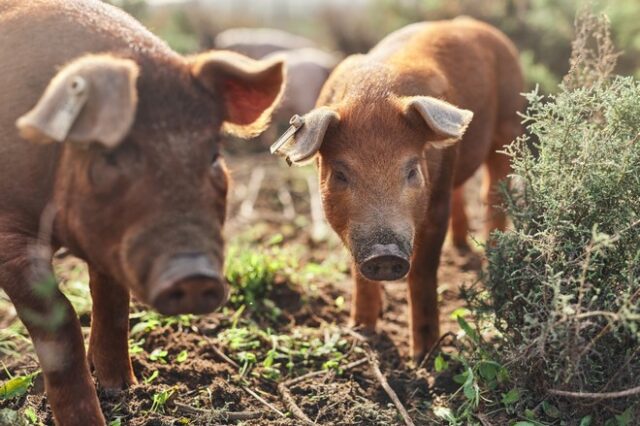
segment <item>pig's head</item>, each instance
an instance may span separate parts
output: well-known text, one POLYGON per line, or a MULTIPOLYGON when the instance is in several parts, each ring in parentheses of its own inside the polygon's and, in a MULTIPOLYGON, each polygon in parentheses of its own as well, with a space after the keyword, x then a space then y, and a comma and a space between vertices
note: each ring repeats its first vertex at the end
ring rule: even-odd
POLYGON ((287 141, 283 140, 279 147, 274 145, 274 150, 294 164, 303 164, 317 157, 323 202, 327 219, 349 249, 360 273, 371 281, 388 281, 402 279, 409 272, 415 235, 427 213, 432 185, 428 158, 434 154, 433 149, 444 148, 455 144, 462 136, 473 115, 470 111, 460 109, 444 101, 428 96, 390 97, 373 103, 353 102, 330 107, 320 107, 305 115, 302 127, 287 141))
POLYGON ((211 312, 227 301, 228 287, 223 277, 223 245, 221 230, 224 221, 228 181, 217 138, 221 128, 239 136, 254 135, 264 129, 281 92, 282 64, 278 62, 257 62, 230 52, 211 52, 186 59, 177 56, 163 61, 144 59, 135 60, 107 55, 93 55, 80 58, 62 68, 51 81, 35 107, 16 122, 23 138, 36 143, 59 144, 53 188, 57 212, 55 224, 56 239, 90 263, 92 268, 129 287, 138 298, 165 314, 211 312))

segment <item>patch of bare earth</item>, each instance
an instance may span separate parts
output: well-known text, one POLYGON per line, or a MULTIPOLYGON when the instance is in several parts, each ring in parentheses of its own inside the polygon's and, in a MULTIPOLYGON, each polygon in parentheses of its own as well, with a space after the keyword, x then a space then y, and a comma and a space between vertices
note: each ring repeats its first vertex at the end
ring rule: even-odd
MULTIPOLYGON (((180 425, 240 424, 251 425, 298 425, 302 422, 288 414, 284 419, 246 392, 245 386, 283 413, 289 412, 278 392, 276 383, 249 377, 241 380, 237 370, 216 353, 221 350, 216 335, 229 324, 229 319, 219 312, 196 320, 185 327, 175 324, 158 327, 145 336, 141 351, 132 357, 138 384, 120 392, 98 390, 103 410, 109 420, 120 419, 121 425, 180 425), (154 396, 166 389, 171 395, 161 411, 151 412, 154 396), (156 348, 167 350, 166 363, 151 360, 148 355, 156 348), (260 418, 242 420, 228 419, 228 413, 240 413, 260 413, 260 418), (189 358, 179 363, 174 360, 184 350, 189 358)), ((230 195, 230 221, 227 227, 227 240, 238 234, 254 231, 256 247, 273 235, 283 234, 283 244, 300 243, 309 249, 300 258, 321 263, 329 254, 346 256, 339 243, 328 228, 316 219, 315 224, 311 217, 318 214, 316 206, 318 199, 312 201, 315 177, 312 169, 287 169, 274 158, 252 154, 252 158, 231 156, 229 167, 232 171, 234 185, 230 195)), ((339 374, 329 372, 287 387, 297 405, 314 423, 326 425, 400 425, 404 423, 367 362, 339 374)), ((438 424, 428 408, 443 390, 434 385, 434 376, 428 371, 418 370, 408 356, 407 299, 406 282, 384 286, 385 303, 377 334, 370 337, 370 345, 379 358, 381 370, 417 425, 438 424)), ((275 285, 270 297, 283 312, 282 319, 275 323, 275 333, 286 334, 295 326, 319 327, 325 324, 347 325, 351 289, 348 274, 342 274, 340 279, 330 282, 320 280, 313 283, 313 290, 281 281, 275 285), (346 302, 342 309, 336 307, 335 299, 342 295, 346 302)), ((461 284, 475 282, 480 266, 479 256, 474 253, 461 253, 446 244, 439 272, 442 332, 457 331, 457 325, 450 314, 462 305, 457 293, 461 284)), ((34 407, 43 424, 53 424, 40 377, 27 394, 17 399, 0 402, 0 408, 34 407)), ((25 344, 20 356, 5 357, 1 360, 7 368, 0 375, 0 379, 7 380, 7 372, 17 375, 36 371, 37 364, 29 346, 25 344)), ((469 183, 468 210, 474 230, 481 228, 482 209, 479 194, 479 176, 469 183)), ((359 359, 363 355, 353 352, 345 363, 359 359)), ((59 262, 77 262, 67 257, 59 262)), ((82 318, 83 325, 88 326, 89 318, 82 318)))

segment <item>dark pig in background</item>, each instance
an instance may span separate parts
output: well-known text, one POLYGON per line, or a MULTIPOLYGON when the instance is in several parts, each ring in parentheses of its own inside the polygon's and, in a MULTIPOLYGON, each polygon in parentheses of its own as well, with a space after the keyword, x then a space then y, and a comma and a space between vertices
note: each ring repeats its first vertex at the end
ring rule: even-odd
POLYGON ((36 0, 5 0, 0 3, 0 263, 0 285, 9 296, 32 337, 45 379, 46 392, 58 425, 100 425, 105 423, 88 366, 93 367, 102 388, 121 388, 136 382, 128 352, 128 314, 130 293, 164 314, 211 312, 227 301, 228 288, 222 275, 223 249, 221 230, 225 216, 227 179, 217 140, 221 128, 240 137, 254 137, 266 127, 282 91, 283 67, 279 61, 256 61, 232 52, 208 52, 189 57, 179 56, 127 14, 100 1, 36 0), (79 322, 70 303, 55 285, 44 287, 43 274, 34 273, 31 249, 41 243, 51 244, 53 250, 63 246, 88 263, 93 304, 89 350, 86 356, 79 322))

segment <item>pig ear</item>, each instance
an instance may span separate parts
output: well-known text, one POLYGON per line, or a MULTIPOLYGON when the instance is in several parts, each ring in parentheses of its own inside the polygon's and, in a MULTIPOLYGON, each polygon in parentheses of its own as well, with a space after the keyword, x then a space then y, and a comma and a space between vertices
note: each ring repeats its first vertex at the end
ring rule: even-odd
POLYGON ((102 55, 83 57, 64 67, 51 81, 35 107, 17 120, 16 124, 22 137, 35 142, 43 143, 68 141, 80 144, 99 143, 108 148, 113 148, 121 142, 129 131, 135 117, 137 101, 136 81, 139 71, 134 61, 102 55))
POLYGON ((306 164, 313 159, 318 152, 323 142, 326 132, 330 125, 338 123, 340 119, 338 113, 327 107, 320 107, 306 114, 304 117, 294 116, 291 121, 291 126, 271 147, 271 153, 284 157, 289 164, 302 165, 306 164))
POLYGON ((473 117, 473 112, 463 109, 458 108, 451 104, 435 98, 427 96, 417 96, 403 99, 405 113, 410 113, 411 110, 417 111, 432 131, 435 133, 436 139, 429 142, 436 147, 444 147, 449 146, 457 142, 464 134, 473 117))
POLYGON ((213 94, 221 98, 224 110, 224 121, 223 128, 227 133, 244 138, 256 136, 266 129, 269 124, 273 110, 278 104, 283 90, 284 68, 281 60, 271 60, 257 61, 236 53, 227 51, 213 51, 196 56, 192 68, 193 75, 213 94))

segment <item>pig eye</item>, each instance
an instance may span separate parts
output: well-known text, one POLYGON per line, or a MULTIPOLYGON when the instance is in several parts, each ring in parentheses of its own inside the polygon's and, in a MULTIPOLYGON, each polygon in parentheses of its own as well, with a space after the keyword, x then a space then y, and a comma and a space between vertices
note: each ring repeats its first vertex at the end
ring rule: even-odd
POLYGON ((408 183, 413 184, 418 184, 419 182, 419 174, 418 169, 414 167, 415 168, 412 168, 408 171, 406 179, 407 179, 408 183))
POLYGON ((348 182, 347 176, 346 176, 344 172, 337 170, 335 171, 334 172, 334 176, 337 182, 341 183, 342 184, 347 184, 348 182))

